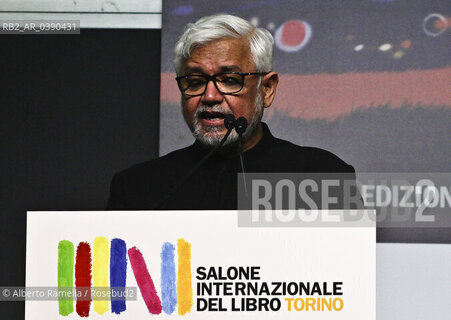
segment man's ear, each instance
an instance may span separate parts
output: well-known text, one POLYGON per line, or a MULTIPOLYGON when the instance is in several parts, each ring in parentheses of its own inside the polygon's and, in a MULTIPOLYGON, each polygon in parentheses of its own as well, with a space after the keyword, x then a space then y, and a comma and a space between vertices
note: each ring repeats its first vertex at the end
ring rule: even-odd
POLYGON ((263 77, 262 81, 261 86, 263 97, 263 104, 264 108, 268 108, 272 104, 275 97, 277 86, 279 81, 279 77, 277 73, 275 72, 271 72, 269 73, 263 77))

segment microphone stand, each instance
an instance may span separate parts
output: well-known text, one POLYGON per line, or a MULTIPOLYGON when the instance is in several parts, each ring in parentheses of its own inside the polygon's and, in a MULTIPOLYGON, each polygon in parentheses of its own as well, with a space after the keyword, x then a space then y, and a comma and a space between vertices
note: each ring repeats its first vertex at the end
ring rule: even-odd
POLYGON ((243 157, 243 143, 242 145, 243 138, 242 136, 246 129, 248 124, 247 120, 243 117, 239 117, 236 121, 235 125, 235 129, 239 136, 238 142, 239 154, 240 161, 243 180, 243 182, 245 193, 246 198, 249 198, 247 189, 247 185, 245 175, 245 171, 243 157))
POLYGON ((179 180, 169 192, 169 193, 153 206, 152 205, 151 210, 155 210, 165 202, 185 183, 187 179, 207 161, 220 147, 222 147, 232 131, 235 125, 235 118, 232 114, 228 114, 225 119, 224 123, 227 129, 227 132, 219 144, 209 151, 209 153, 195 166, 180 180, 179 180))

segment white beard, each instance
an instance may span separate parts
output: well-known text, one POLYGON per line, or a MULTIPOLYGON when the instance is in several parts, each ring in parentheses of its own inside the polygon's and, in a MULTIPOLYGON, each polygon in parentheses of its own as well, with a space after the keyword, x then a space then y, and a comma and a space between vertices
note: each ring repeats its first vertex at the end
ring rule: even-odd
MULTIPOLYGON (((193 136, 204 145, 211 148, 219 144, 223 138, 225 134, 221 133, 223 126, 216 126, 218 127, 211 126, 204 128, 201 123, 200 114, 206 111, 215 112, 219 112, 225 115, 229 114, 233 114, 230 109, 223 108, 219 105, 212 106, 202 106, 195 111, 194 118, 194 125, 193 136)), ((255 110, 246 130, 243 134, 243 138, 244 142, 250 139, 256 131, 263 116, 263 99, 260 91, 257 95, 255 102, 255 110)), ((223 146, 230 146, 238 143, 239 136, 235 130, 232 131, 223 146)))

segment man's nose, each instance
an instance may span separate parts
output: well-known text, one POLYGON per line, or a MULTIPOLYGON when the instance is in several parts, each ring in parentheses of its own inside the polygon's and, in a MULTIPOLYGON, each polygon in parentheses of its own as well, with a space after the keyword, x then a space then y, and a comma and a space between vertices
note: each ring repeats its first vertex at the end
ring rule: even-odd
POLYGON ((222 101, 224 97, 223 96, 218 90, 215 85, 213 81, 209 81, 206 88, 205 92, 202 96, 202 101, 207 104, 212 104, 212 103, 216 104, 222 101))

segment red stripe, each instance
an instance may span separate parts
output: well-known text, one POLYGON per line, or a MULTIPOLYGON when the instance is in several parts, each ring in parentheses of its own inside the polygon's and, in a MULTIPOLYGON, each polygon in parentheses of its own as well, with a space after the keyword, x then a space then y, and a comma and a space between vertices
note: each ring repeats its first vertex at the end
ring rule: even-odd
MULTIPOLYGON (((451 85, 451 66, 439 69, 427 70, 410 70, 402 72, 381 72, 330 74, 298 75, 281 74, 275 101, 272 107, 268 109, 270 117, 274 110, 289 116, 308 120, 321 119, 332 121, 358 110, 382 106, 387 106, 393 108, 398 108, 402 106, 444 107, 451 108, 451 96, 448 92, 451 85)), ((161 73, 161 98, 163 102, 179 103, 180 96, 173 73, 161 73)))
POLYGON ((77 290, 77 294, 76 311, 79 316, 83 317, 87 317, 89 316, 91 300, 91 293, 90 289, 91 285, 91 249, 89 244, 85 242, 80 242, 77 249, 75 268, 75 282, 77 290))
POLYGON ((149 273, 144 259, 140 251, 135 247, 133 247, 128 250, 129 259, 134 275, 142 296, 150 313, 153 314, 160 314, 162 310, 162 307, 160 299, 157 294, 153 281, 149 273))

